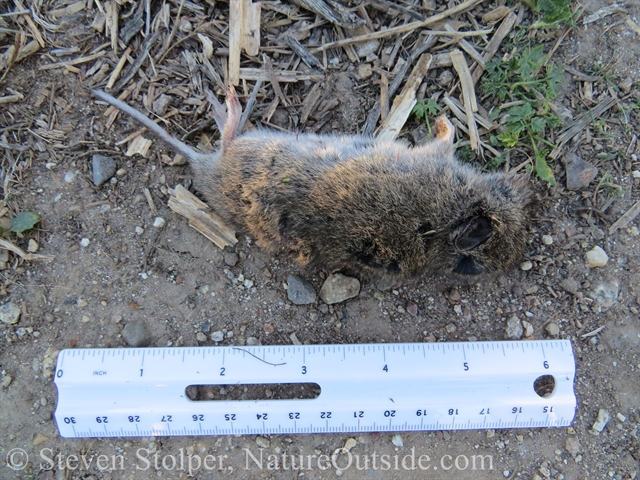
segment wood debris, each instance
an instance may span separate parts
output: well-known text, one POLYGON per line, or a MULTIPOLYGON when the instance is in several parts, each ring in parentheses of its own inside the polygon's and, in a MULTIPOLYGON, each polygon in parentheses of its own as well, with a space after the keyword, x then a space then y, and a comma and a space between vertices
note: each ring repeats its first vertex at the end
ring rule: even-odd
POLYGON ((181 185, 177 185, 173 190, 169 190, 170 196, 168 205, 172 210, 188 219, 190 226, 197 230, 223 250, 226 246, 234 246, 237 242, 234 231, 224 224, 223 220, 210 210, 207 205, 192 194, 181 185))
POLYGON ((401 93, 395 98, 390 111, 380 128, 376 138, 383 140, 392 140, 396 138, 404 125, 413 108, 417 102, 416 95, 417 90, 425 76, 431 64, 432 56, 426 53, 421 56, 409 77, 401 93))

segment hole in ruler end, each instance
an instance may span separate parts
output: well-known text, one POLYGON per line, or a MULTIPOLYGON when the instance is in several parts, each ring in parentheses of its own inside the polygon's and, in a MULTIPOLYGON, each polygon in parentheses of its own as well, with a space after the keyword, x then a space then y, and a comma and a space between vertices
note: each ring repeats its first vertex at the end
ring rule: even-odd
POLYGON ((315 399, 321 394, 321 387, 316 383, 278 383, 276 384, 240 384, 190 385, 186 388, 185 392, 188 399, 194 401, 230 401, 281 400, 304 399, 315 399))
POLYGON ((533 386, 534 390, 538 396, 544 398, 548 397, 552 394, 555 389, 556 384, 555 379, 552 375, 542 375, 535 380, 533 386))

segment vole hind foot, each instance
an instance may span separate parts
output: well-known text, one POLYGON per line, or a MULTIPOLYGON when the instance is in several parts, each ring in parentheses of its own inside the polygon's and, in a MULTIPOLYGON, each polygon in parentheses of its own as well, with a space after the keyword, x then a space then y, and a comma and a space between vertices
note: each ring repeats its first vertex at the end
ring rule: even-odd
POLYGON ((234 87, 230 86, 227 96, 226 102, 227 106, 227 120, 222 133, 222 149, 223 153, 225 150, 235 138, 239 132, 237 132, 242 113, 242 108, 240 104, 234 87))
POLYGON ((442 141, 448 143, 453 143, 454 139, 455 132, 455 128, 448 119, 444 116, 439 116, 435 122, 435 126, 436 140, 442 141))

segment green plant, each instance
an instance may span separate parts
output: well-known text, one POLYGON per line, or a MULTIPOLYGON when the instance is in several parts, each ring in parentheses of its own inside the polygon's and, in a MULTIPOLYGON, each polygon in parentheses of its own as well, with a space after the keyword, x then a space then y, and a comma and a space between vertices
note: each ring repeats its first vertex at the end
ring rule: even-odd
POLYGON ((0 228, 0 235, 4 236, 10 232, 16 233, 20 234, 33 228, 40 219, 40 214, 33 212, 20 212, 16 217, 11 220, 10 228, 8 230, 4 230, 0 228))
POLYGON ((575 25, 575 20, 577 13, 572 13, 570 8, 571 4, 571 0, 523 0, 533 13, 538 15, 542 18, 531 26, 534 28, 553 28, 558 27, 564 24, 575 25))
POLYGON ((429 137, 433 136, 432 135, 432 129, 430 123, 429 118, 437 115, 442 109, 437 103, 437 102, 430 98, 424 98, 416 103, 412 111, 413 114, 419 119, 423 119, 425 122, 429 133, 429 137))
POLYGON ((605 173, 599 183, 598 188, 602 188, 604 192, 608 199, 612 197, 623 197, 625 193, 621 186, 617 185, 614 181, 613 176, 609 173, 605 173))
MULTIPOLYGON (((555 147, 544 138, 548 133, 560 125, 560 120, 549 111, 549 101, 555 98, 560 89, 564 69, 549 61, 549 57, 543 53, 543 45, 532 48, 526 48, 514 54, 507 61, 493 60, 486 64, 487 75, 483 82, 484 93, 497 97, 501 101, 514 100, 519 104, 508 108, 507 113, 505 131, 496 137, 502 145, 511 148, 519 144, 531 145, 534 155, 534 168, 538 177, 552 185, 556 183, 552 170, 547 163, 548 150, 544 146, 555 147)), ((502 112, 498 108, 492 112, 491 119, 497 118, 502 112)))

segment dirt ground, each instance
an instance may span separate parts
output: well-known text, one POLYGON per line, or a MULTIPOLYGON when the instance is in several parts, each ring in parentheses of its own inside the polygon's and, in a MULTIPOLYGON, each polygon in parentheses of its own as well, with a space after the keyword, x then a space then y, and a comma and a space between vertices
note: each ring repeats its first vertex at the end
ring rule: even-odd
MULTIPOLYGON (((42 215, 37 227, 23 235, 7 234, 5 238, 26 251, 35 239, 38 254, 55 256, 54 261, 27 261, 10 252, 1 272, 0 303, 17 305, 22 313, 17 324, 0 323, 0 456, 0 478, 39 479, 188 479, 190 471, 169 466, 184 452, 223 459, 210 470, 202 467, 191 473, 197 479, 291 478, 576 479, 634 479, 640 468, 638 429, 640 422, 640 240, 638 219, 610 234, 609 226, 640 200, 640 104, 640 34, 628 26, 627 18, 640 25, 640 3, 629 1, 612 14, 585 26, 580 19, 554 52, 554 61, 599 79, 589 82, 567 71, 558 103, 576 116, 613 92, 622 100, 563 148, 598 166, 600 174, 589 186, 577 191, 566 190, 563 162, 552 165, 559 184, 551 189, 531 179, 541 199, 524 268, 470 282, 452 277, 410 279, 383 292, 364 277, 359 296, 339 304, 292 305, 283 284, 292 273, 310 281, 317 293, 328 272, 303 270, 284 255, 271 256, 241 234, 237 246, 222 252, 167 207, 168 189, 178 184, 190 186, 189 167, 164 164, 160 155, 174 155, 156 141, 147 158, 123 155, 128 145, 118 143, 140 127, 120 115, 111 126, 88 91, 97 78, 87 74, 93 63, 42 70, 42 66, 78 56, 109 40, 90 27, 97 9, 93 6, 58 19, 65 28, 47 32, 47 47, 15 64, 0 84, 0 97, 21 93, 20 101, 0 105, 3 196, 1 221, 30 210, 42 215), (143 321, 151 333, 151 346, 243 345, 257 339, 264 345, 290 345, 292 332, 304 344, 506 340, 506 322, 514 316, 533 325, 531 339, 560 338, 572 340, 577 364, 576 393, 579 405, 572 428, 401 433, 402 445, 389 433, 157 438, 60 439, 53 417, 57 399, 52 377, 56 353, 64 348, 129 347, 121 335, 126 324, 143 321), (352 455, 430 456, 429 471, 386 468, 321 469, 316 465, 276 470, 260 469, 247 456, 247 449, 255 455, 330 455, 350 438, 357 440, 352 455), (117 175, 99 188, 92 181, 91 157, 97 152, 117 161, 117 175), (599 245, 610 259, 604 267, 587 268, 585 253, 599 245), (590 432, 601 408, 612 417, 599 435, 590 432), (473 454, 491 457, 484 468, 461 467, 473 454), (70 57, 56 57, 53 48, 81 47, 70 57), (14 469, 20 462, 19 448, 30 457, 23 469, 14 469), (624 190, 624 196, 611 196, 612 184, 624 190), (153 227, 156 216, 165 219, 163 227, 153 227), (216 343, 211 335, 221 332, 224 338, 216 343), (100 454, 110 459, 98 466, 100 454), (592 100, 584 99, 589 86, 592 100)), ((314 119, 321 132, 358 133, 378 93, 377 73, 363 79, 342 49, 332 49, 322 79, 287 84, 286 93, 302 101, 316 83, 329 93, 330 113, 314 119)), ((190 81, 179 51, 201 48, 190 40, 174 45, 161 68, 144 67, 130 83, 154 79, 172 94, 172 106, 178 109, 172 129, 193 145, 218 139, 215 127, 204 129, 203 104, 185 104, 190 81)), ((300 102, 287 109, 278 106, 268 124, 295 131, 300 102)), ((203 11, 224 23, 228 13, 228 3, 209 1, 203 11)), ((4 16, 3 28, 31 32, 23 17, 4 16)), ((259 99, 252 119, 257 124, 274 97, 259 99)), ((586 16, 607 5, 603 0, 587 0, 582 3, 586 16)), ((223 36, 215 37, 214 59, 224 59, 223 36)), ((411 117, 401 135, 410 141, 418 123, 411 117)), ((387 23, 397 18, 366 7, 373 18, 387 23)), ((252 90, 252 82, 238 88, 243 106, 252 90)), ((14 33, 4 33, 1 54, 14 42, 14 33)), ((194 26, 200 21, 188 8, 182 15, 194 26)), ((112 69, 121 57, 107 50, 108 65, 112 69)), ((424 81, 431 86, 444 69, 430 73, 424 81)), ((280 13, 264 10, 270 21, 287 18, 280 13)), ((544 39, 551 48, 563 29, 544 39)), ((184 38, 191 30, 178 29, 177 38, 184 38)), ((47 10, 66 6, 52 1, 47 10)), ((96 85, 104 87, 111 70, 96 85)), ((169 4, 173 16, 180 2, 169 4)), ((131 102, 142 108, 141 95, 131 102)), ((282 59, 274 48, 269 56, 282 59)), ((274 24, 263 35, 281 27, 274 24)))

